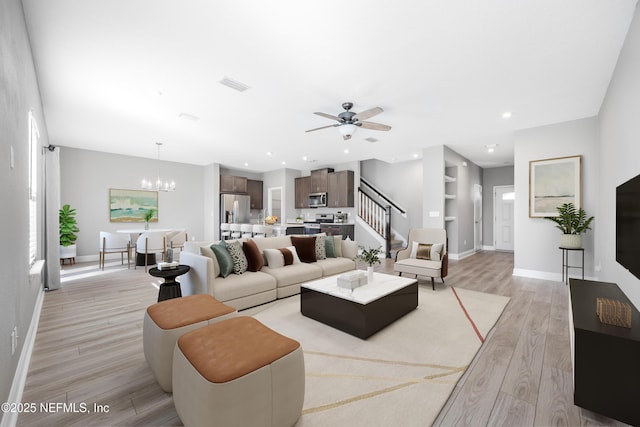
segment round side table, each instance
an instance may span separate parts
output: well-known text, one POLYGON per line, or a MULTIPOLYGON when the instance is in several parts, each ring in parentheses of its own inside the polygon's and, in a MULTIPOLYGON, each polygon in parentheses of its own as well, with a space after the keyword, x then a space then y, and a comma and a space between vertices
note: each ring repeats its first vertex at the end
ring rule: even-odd
POLYGON ((158 302, 169 299, 174 298, 182 297, 180 283, 176 281, 177 277, 186 273, 190 270, 190 266, 186 265, 179 265, 179 267, 161 270, 156 267, 149 269, 149 274, 155 277, 160 277, 164 279, 164 281, 160 286, 158 298, 158 302))

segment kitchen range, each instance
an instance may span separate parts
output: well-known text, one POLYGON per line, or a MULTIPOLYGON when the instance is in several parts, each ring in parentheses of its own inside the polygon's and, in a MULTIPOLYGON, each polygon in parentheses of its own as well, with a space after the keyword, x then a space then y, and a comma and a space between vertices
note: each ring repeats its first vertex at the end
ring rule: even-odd
POLYGON ((315 220, 308 220, 303 223, 302 227, 299 228, 300 231, 296 231, 299 227, 287 227, 287 234, 295 234, 301 231, 305 234, 310 235, 320 233, 325 233, 328 235, 340 235, 344 238, 348 237, 352 240, 354 240, 354 225, 347 222, 348 218, 348 213, 337 212, 339 213, 321 213, 315 214, 315 220))

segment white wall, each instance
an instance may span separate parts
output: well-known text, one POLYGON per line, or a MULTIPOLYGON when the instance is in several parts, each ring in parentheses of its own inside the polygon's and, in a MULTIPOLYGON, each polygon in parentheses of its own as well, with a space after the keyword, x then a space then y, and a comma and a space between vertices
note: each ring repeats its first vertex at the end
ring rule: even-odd
POLYGON ((444 145, 439 145, 422 149, 422 156, 423 179, 422 186, 422 227, 427 228, 444 228, 444 145), (429 215, 433 212, 434 216, 429 215))
MULTIPOLYGON (((2 0, 0 4, 0 179, 2 183, 0 193, 4 206, 0 223, 0 268, 2 275, 0 288, 0 401, 7 401, 21 353, 22 353, 36 303, 43 291, 39 280, 29 282, 29 243, 27 238, 29 234, 28 181, 29 176, 28 113, 32 110, 40 129, 40 143, 43 147, 49 144, 46 123, 43 116, 38 85, 21 3, 19 0, 2 0), (11 354, 10 333, 17 326, 19 339, 16 351, 11 354), (12 169, 11 164, 12 151, 14 164, 12 169)), ((42 233, 40 229, 38 258, 42 259, 44 254, 42 233)), ((43 196, 39 192, 39 205, 43 206, 43 196)), ((43 180, 39 178, 39 188, 42 189, 43 180)), ((39 162, 44 158, 38 151, 39 162)), ((38 224, 44 224, 39 216, 38 224)), ((6 414, 7 419, 12 415, 6 414)))
MULTIPOLYGON (((529 161, 579 155, 582 155, 582 206, 589 215, 594 215, 595 219, 591 226, 592 230, 583 235, 583 243, 585 250, 585 278, 594 277, 594 233, 605 221, 600 215, 598 200, 598 155, 598 120, 594 117, 516 132, 515 141, 514 185, 516 194, 514 210, 515 241, 514 274, 518 275, 556 280, 561 280, 561 270, 562 260, 559 245, 560 232, 551 221, 541 218, 528 218, 529 176, 529 161)), ((572 270, 572 275, 578 270, 572 270)))
POLYGON ((640 309, 640 280, 631 274, 615 261, 615 190, 617 186, 640 173, 640 121, 637 116, 640 109, 640 47, 640 9, 636 7, 636 11, 599 115, 601 145, 598 154, 600 158, 600 185, 599 192, 601 208, 597 219, 598 227, 596 234, 596 262, 601 264, 600 279, 607 281, 616 282, 636 307, 640 309))
POLYGON ((160 170, 161 177, 175 179, 178 188, 172 192, 159 192, 158 203, 158 222, 150 224, 150 228, 186 228, 190 238, 194 237, 199 240, 204 238, 204 171, 204 167, 178 163, 64 147, 60 147, 61 191, 61 204, 69 204, 78 211, 76 217, 79 229, 77 244, 78 259, 98 259, 99 232, 130 228, 143 228, 145 223, 111 223, 109 219, 109 189, 138 189, 143 176, 154 176, 160 170))

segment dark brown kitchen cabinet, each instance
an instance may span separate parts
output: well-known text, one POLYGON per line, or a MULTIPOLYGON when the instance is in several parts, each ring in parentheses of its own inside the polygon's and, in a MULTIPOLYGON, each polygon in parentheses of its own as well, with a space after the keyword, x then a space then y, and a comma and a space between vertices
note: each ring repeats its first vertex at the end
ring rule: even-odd
POLYGON ((328 173, 327 206, 336 208, 347 207, 354 207, 354 172, 349 170, 345 170, 343 171, 328 173))
POLYGON ((248 181, 246 177, 233 176, 227 175, 220 175, 220 193, 246 194, 247 194, 247 181, 248 181))
POLYGON ((263 182, 258 180, 254 180, 248 179, 247 182, 247 190, 250 197, 250 209, 263 209, 263 182))
POLYGON ((314 170, 310 172, 311 180, 311 184, 310 193, 324 193, 328 192, 328 175, 335 170, 331 168, 325 168, 323 169, 314 170))
POLYGON ((311 185, 311 176, 306 176, 304 177, 300 177, 295 179, 295 208, 299 209, 302 208, 309 208, 309 196, 311 185))

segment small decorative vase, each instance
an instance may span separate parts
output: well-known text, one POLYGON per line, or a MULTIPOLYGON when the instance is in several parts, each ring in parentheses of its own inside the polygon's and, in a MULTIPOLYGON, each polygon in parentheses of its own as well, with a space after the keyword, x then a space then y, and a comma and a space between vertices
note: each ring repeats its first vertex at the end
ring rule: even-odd
POLYGON ((374 270, 373 266, 368 266, 367 269, 367 283, 373 283, 374 279, 374 270))
POLYGON ((147 230, 149 229, 149 222, 145 222, 145 224, 144 229, 147 230))
POLYGON ((582 235, 578 234, 562 234, 560 238, 560 246, 564 248, 575 249, 582 248, 582 235))

